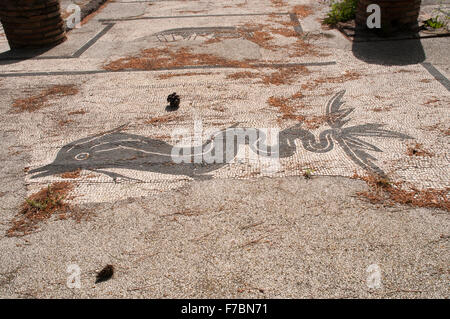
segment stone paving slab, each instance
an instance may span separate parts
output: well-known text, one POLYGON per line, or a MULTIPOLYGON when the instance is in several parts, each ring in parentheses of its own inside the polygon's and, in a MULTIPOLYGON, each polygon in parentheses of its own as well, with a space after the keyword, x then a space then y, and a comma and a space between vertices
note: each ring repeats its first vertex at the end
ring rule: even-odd
POLYGON ((446 298, 448 294, 448 241, 442 235, 448 234, 449 224, 445 215, 423 209, 382 209, 365 205, 353 197, 355 191, 364 189, 361 181, 327 177, 308 181, 303 178, 281 178, 245 180, 224 179, 213 181, 194 182, 178 191, 167 191, 141 198, 88 207, 95 210, 97 216, 90 221, 79 223, 69 220, 54 221, 42 226, 42 230, 24 238, 1 238, 0 295, 5 297, 28 298, 446 298), (382 287, 373 290, 367 287, 367 266, 378 264, 382 272, 382 287), (69 264, 76 264, 81 268, 80 289, 69 289, 66 285, 69 264), (107 264, 113 264, 116 269, 113 279, 98 285, 94 285, 95 273, 107 264))

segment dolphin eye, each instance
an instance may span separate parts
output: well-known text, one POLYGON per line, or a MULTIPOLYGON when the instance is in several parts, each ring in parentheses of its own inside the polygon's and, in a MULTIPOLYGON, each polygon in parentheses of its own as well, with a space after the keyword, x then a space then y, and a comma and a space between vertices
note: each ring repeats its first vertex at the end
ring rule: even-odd
POLYGON ((76 155, 75 158, 75 159, 80 161, 85 160, 88 158, 89 158, 89 153, 80 153, 76 155))

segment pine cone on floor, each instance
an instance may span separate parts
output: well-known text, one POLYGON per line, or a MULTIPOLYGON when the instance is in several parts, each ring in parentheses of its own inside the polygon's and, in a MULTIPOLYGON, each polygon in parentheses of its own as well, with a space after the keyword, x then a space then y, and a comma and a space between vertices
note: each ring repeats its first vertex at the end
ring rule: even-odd
POLYGON ((109 280, 113 276, 114 272, 114 267, 111 265, 106 265, 97 275, 96 280, 96 284, 101 282, 109 280))
POLYGON ((174 92, 168 96, 167 101, 168 102, 170 103, 170 108, 173 109, 177 109, 179 107, 180 101, 180 97, 174 92))

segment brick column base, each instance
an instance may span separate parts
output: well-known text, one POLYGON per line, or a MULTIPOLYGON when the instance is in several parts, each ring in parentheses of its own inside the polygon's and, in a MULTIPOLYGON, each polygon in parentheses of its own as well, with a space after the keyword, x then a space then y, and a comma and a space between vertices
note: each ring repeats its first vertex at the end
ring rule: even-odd
POLYGON ((61 16, 59 0, 1 0, 0 5, 0 19, 2 24, 11 49, 16 48, 32 48, 52 46, 63 42, 66 38, 64 28, 64 22, 61 16))
POLYGON ((389 33, 390 32, 402 30, 413 31, 418 31, 418 18, 421 4, 421 0, 359 0, 356 15, 356 27, 359 29, 367 29, 367 17, 372 14, 367 12, 367 7, 371 4, 376 4, 380 6, 381 12, 381 26, 382 30, 389 33))

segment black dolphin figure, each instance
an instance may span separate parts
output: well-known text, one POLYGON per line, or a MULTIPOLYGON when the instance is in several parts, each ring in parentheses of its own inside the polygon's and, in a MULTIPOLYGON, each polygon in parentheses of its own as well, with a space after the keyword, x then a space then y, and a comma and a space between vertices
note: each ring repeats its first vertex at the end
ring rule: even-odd
POLYGON ((121 168, 175 175, 183 175, 197 179, 208 179, 212 177, 206 174, 226 165, 236 157, 240 145, 250 142, 246 136, 240 139, 231 139, 231 145, 227 145, 227 133, 235 135, 246 134, 246 130, 254 130, 258 134, 258 129, 246 129, 238 128, 234 125, 226 129, 216 132, 200 146, 193 146, 185 147, 172 145, 160 140, 123 132, 121 131, 128 125, 126 124, 112 130, 72 142, 62 147, 58 153, 53 163, 29 171, 30 174, 35 174, 31 178, 43 177, 83 169, 106 174, 115 180, 119 177, 125 179, 136 180, 107 170, 111 168, 121 168), (221 150, 226 150, 216 162, 208 163, 195 161, 195 157, 207 154, 215 155, 216 145, 222 143, 221 150), (189 154, 183 156, 179 154, 189 154))
POLYGON ((279 132, 278 144, 271 146, 265 145, 266 137, 264 130, 252 128, 239 128, 235 125, 217 132, 201 145, 185 147, 174 146, 163 141, 142 136, 121 132, 127 125, 89 137, 78 140, 63 146, 58 153, 53 163, 28 171, 34 175, 30 178, 43 177, 83 169, 105 174, 111 177, 116 181, 118 177, 132 180, 133 179, 107 170, 113 168, 121 168, 175 175, 182 175, 196 179, 208 179, 212 176, 207 174, 226 165, 236 157, 240 145, 247 144, 253 152, 259 155, 274 158, 285 158, 294 155, 296 151, 295 140, 300 139, 304 148, 309 151, 317 153, 323 153, 333 150, 335 141, 353 162, 368 171, 384 176, 383 170, 373 163, 377 160, 367 151, 382 152, 379 148, 361 139, 361 137, 369 136, 393 138, 412 139, 407 135, 383 129, 381 124, 372 123, 348 127, 344 127, 349 120, 345 118, 355 109, 351 108, 341 109, 342 101, 345 91, 339 91, 326 105, 327 124, 331 127, 321 132, 317 141, 312 133, 302 128, 302 122, 279 132), (202 160, 196 162, 195 158, 200 155, 215 155, 218 149, 225 150, 218 161, 206 163, 202 160), (177 154, 188 154, 184 161, 175 161, 177 154), (227 143, 227 136, 230 132, 234 137, 227 143), (257 138, 249 138, 249 132, 253 136, 257 138))

